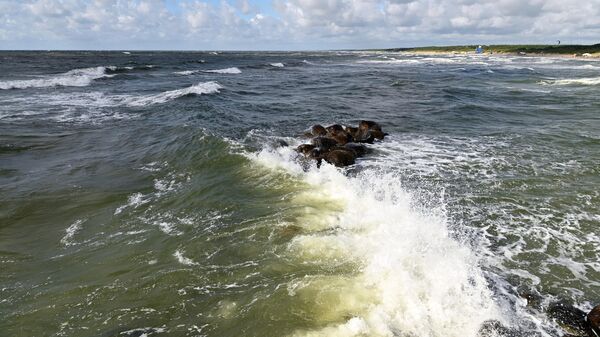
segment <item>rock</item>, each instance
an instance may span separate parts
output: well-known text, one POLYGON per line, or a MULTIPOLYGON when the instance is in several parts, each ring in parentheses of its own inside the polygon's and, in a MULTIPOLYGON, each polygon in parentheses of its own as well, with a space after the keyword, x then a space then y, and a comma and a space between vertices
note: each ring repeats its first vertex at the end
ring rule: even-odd
POLYGON ((483 322, 478 332, 477 336, 480 337, 520 337, 521 335, 518 330, 512 329, 506 327, 500 322, 496 320, 490 320, 483 322))
POLYGON ((366 154, 368 150, 366 146, 361 144, 350 142, 352 143, 348 143, 343 146, 346 149, 350 150, 355 153, 356 156, 358 157, 362 156, 366 154))
POLYGON ((356 139, 358 137, 359 133, 359 129, 354 127, 346 126, 344 126, 344 131, 350 135, 353 139, 356 139))
POLYGON ((533 291, 529 290, 522 290, 519 292, 519 296, 527 301, 527 305, 528 307, 540 310, 541 309, 543 300, 542 296, 533 291))
POLYGON ((352 137, 347 133, 345 131, 341 131, 337 130, 339 131, 328 132, 328 137, 329 137, 336 140, 339 145, 344 145, 349 142, 352 141, 352 137))
POLYGON ((287 147, 290 145, 284 140, 281 139, 277 141, 278 148, 279 147, 287 147))
POLYGON ((359 130, 364 132, 372 130, 378 131, 382 131, 381 127, 377 122, 363 120, 359 122, 359 130))
POLYGON ((311 143, 316 147, 320 148, 322 150, 326 151, 330 149, 338 144, 336 140, 328 137, 317 137, 312 139, 311 143))
POLYGON ((311 144, 302 144, 296 148, 296 151, 305 155, 308 155, 310 151, 316 148, 316 146, 311 144))
POLYGON ((311 134, 316 137, 320 136, 324 136, 327 134, 327 130, 321 125, 317 124, 318 125, 313 125, 311 128, 311 134))
POLYGON ((370 133, 372 132, 368 131, 364 134, 362 134, 359 130, 359 134, 355 140, 355 142, 362 143, 374 144, 375 137, 370 133))
POLYGON ((381 131, 375 130, 370 130, 368 133, 374 137, 375 139, 382 140, 384 139, 385 135, 387 135, 387 134, 381 131))
POLYGON ((344 130, 342 126, 338 124, 335 124, 328 126, 326 129, 328 133, 343 132, 344 130))
POLYGON ((562 302, 550 304, 547 310, 548 317, 554 319, 559 326, 564 329, 567 333, 579 336, 586 336, 588 330, 587 328, 588 324, 586 321, 586 313, 579 309, 569 304, 562 302))
POLYGON ((600 337, 600 305, 599 305, 595 307, 587 314, 586 320, 592 333, 591 336, 600 337))
POLYGON ((342 167, 352 165, 355 163, 355 157, 354 153, 348 150, 340 149, 336 149, 326 153, 321 157, 329 163, 338 167, 342 167))

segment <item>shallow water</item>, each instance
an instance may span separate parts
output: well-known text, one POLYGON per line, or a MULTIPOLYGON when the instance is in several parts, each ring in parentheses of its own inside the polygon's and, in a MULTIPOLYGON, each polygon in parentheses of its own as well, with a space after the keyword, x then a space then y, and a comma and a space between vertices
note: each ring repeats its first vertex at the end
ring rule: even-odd
POLYGON ((497 319, 527 335, 559 336, 563 333, 541 311, 530 307, 517 294, 524 289, 544 294, 545 303, 566 298, 585 310, 600 302, 600 192, 599 62, 568 59, 491 56, 424 56, 389 53, 349 52, 290 53, 96 52, 0 52, 0 318, 0 331, 11 336, 451 336, 474 336, 484 320, 497 319), (391 136, 372 146, 373 152, 345 171, 325 165, 320 170, 300 163, 291 149, 276 147, 281 139, 295 146, 302 141, 298 136, 313 123, 356 123, 362 119, 377 120, 391 136))

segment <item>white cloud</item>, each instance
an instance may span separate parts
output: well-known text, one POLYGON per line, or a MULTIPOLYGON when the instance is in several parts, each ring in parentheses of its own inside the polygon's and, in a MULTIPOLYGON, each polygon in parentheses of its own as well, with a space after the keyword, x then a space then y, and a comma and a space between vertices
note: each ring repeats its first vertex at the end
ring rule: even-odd
POLYGON ((513 42, 552 42, 559 38, 565 43, 598 43, 600 35, 600 0, 450 0, 265 0, 261 1, 241 0, 183 0, 178 2, 159 0, 0 0, 0 48, 88 48, 127 49, 131 48, 180 49, 279 49, 389 47, 421 44, 513 42))

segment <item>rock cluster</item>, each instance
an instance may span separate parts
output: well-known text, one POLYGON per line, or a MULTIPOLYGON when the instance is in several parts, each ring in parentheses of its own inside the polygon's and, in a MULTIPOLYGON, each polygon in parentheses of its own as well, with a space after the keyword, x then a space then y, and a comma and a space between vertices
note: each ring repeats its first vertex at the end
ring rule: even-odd
POLYGON ((368 149, 363 143, 372 144, 376 141, 383 140, 387 134, 383 132, 380 125, 376 122, 363 120, 359 123, 358 127, 344 126, 336 124, 326 127, 319 125, 314 125, 309 132, 304 133, 306 137, 312 138, 310 144, 303 144, 297 147, 297 151, 307 157, 317 161, 317 166, 319 166, 323 160, 338 167, 353 165, 356 158, 360 157, 367 153, 368 149))

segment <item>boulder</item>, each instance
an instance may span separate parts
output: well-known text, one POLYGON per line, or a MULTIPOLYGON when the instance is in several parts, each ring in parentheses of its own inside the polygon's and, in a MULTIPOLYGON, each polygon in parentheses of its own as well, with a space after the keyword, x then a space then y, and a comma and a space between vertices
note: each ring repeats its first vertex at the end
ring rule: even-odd
POLYGON ((327 152, 322 155, 322 158, 327 162, 338 167, 342 167, 352 165, 355 163, 355 159, 356 157, 353 152, 348 150, 342 149, 334 149, 334 150, 327 152))
POLYGON ((370 130, 381 131, 382 131, 381 126, 377 123, 373 121, 369 121, 363 120, 359 122, 359 130, 365 132, 370 130))
POLYGON ((312 136, 316 137, 320 136, 324 136, 327 134, 327 130, 321 125, 317 124, 318 125, 313 125, 311 128, 311 132, 312 136))
POLYGON ((326 128, 327 132, 332 133, 337 132, 344 131, 344 129, 341 125, 337 124, 334 124, 327 127, 326 128))
POLYGON ((600 305, 599 305, 595 307, 587 314, 586 320, 592 333, 591 335, 596 337, 600 337, 600 305))
POLYGON ((518 330, 513 329, 505 327, 502 323, 496 320, 490 320, 483 322, 478 332, 477 336, 480 337, 520 337, 521 335, 518 330))
POLYGON ((316 147, 322 149, 320 150, 326 151, 337 145, 338 143, 336 140, 328 137, 317 137, 312 139, 311 143, 316 147))
POLYGON ((552 319, 564 330, 568 333, 578 336, 586 336, 588 330, 587 328, 588 324, 586 321, 586 313, 579 309, 569 304, 562 302, 558 302, 550 305, 547 310, 547 315, 552 319))
POLYGON ((305 155, 308 155, 310 151, 316 148, 316 146, 311 144, 302 144, 296 148, 296 151, 305 155))
POLYGON ((357 157, 358 157, 362 156, 366 154, 368 150, 366 146, 361 144, 350 142, 351 143, 346 143, 343 147, 346 149, 351 151, 354 152, 357 157))

